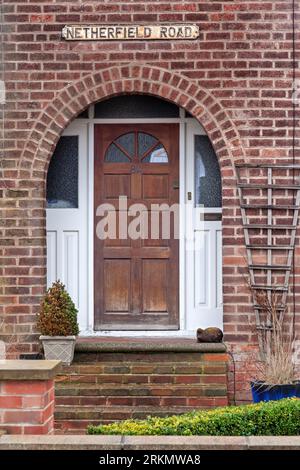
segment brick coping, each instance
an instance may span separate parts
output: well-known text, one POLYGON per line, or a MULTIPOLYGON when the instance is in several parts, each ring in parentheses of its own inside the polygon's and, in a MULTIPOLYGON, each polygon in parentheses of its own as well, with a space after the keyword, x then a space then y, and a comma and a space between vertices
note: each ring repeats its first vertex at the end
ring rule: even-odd
POLYGON ((164 450, 256 450, 300 450, 300 436, 246 436, 242 437, 232 436, 124 436, 117 436, 59 435, 2 435, 0 438, 0 450, 164 450))
POLYGON ((55 360, 0 360, 0 381, 7 380, 21 381, 26 380, 47 380, 51 379, 60 371, 61 361, 55 360))
POLYGON ((77 340, 75 348, 75 352, 187 352, 210 353, 223 353, 227 350, 224 343, 197 343, 196 339, 188 338, 146 338, 93 338, 86 338, 82 337, 77 340))

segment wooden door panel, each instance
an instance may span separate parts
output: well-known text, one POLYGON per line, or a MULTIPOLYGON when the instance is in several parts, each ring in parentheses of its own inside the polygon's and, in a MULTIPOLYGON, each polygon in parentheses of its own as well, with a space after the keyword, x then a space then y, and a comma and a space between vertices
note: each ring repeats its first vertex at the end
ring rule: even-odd
POLYGON ((131 308, 130 302, 131 284, 131 262, 127 259, 105 259, 103 268, 104 276, 104 305, 105 313, 110 312, 130 312, 131 308))
POLYGON ((122 230, 120 233, 120 220, 122 220, 122 217, 127 217, 127 211, 107 211, 107 214, 111 214, 112 218, 113 216, 115 220, 115 237, 113 238, 107 238, 103 241, 103 245, 104 253, 105 255, 105 249, 109 247, 130 247, 132 243, 132 241, 129 237, 125 238, 127 239, 123 238, 122 230))
POLYGON ((143 175, 142 184, 142 199, 165 199, 168 203, 169 195, 169 175, 167 174, 162 175, 162 174, 149 174, 143 175))
POLYGON ((171 255, 171 250, 167 247, 158 247, 154 246, 152 247, 138 247, 134 248, 128 247, 129 248, 119 247, 105 248, 104 255, 105 259, 127 259, 132 257, 140 259, 170 259, 171 255))
POLYGON ((145 258, 142 263, 142 281, 143 303, 143 312, 147 313, 152 312, 168 313, 167 290, 168 260, 154 259, 145 260, 145 258))
POLYGON ((111 198, 112 199, 117 199, 121 195, 128 197, 126 198, 131 198, 131 179, 130 175, 126 174, 116 174, 112 175, 107 173, 104 180, 104 198, 107 199, 111 198))
POLYGON ((141 247, 168 247, 170 243, 170 240, 166 238, 163 238, 163 210, 153 210, 148 212, 148 229, 149 237, 141 240, 141 247))
MULTIPOLYGON (((126 196, 128 207, 133 204, 142 204, 149 210, 152 204, 166 204, 170 206, 178 201, 179 195, 178 187, 179 167, 179 133, 177 124, 125 124, 123 125, 95 125, 95 166, 94 171, 95 209, 102 203, 111 204, 116 207, 116 238, 101 240, 96 236, 94 240, 95 266, 95 329, 178 329, 179 307, 179 244, 177 239, 164 239, 162 235, 162 220, 161 207, 158 211, 159 228, 155 238, 151 238, 151 213, 142 213, 140 230, 149 238, 125 239, 119 237, 119 213, 118 200, 119 196, 126 196)), ((135 218, 128 215, 128 224, 135 218)), ((95 215, 95 226, 99 220, 95 215)))

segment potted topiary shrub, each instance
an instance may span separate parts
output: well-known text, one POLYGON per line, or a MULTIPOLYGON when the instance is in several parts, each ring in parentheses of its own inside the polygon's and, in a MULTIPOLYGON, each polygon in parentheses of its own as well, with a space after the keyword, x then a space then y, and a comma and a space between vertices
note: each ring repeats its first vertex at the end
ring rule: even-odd
POLYGON ((42 335, 40 336, 43 346, 46 359, 57 359, 70 366, 74 356, 76 337, 79 332, 79 327, 77 321, 77 310, 74 303, 66 290, 64 285, 58 280, 48 289, 42 301, 38 318, 37 326, 42 335))
POLYGON ((280 295, 275 290, 270 293, 262 290, 256 293, 256 301, 265 315, 266 320, 264 324, 269 326, 262 330, 261 343, 261 361, 257 364, 256 377, 251 383, 251 390, 254 403, 262 401, 278 400, 283 398, 294 397, 300 398, 300 381, 296 379, 293 349, 293 334, 288 322, 284 322, 284 316, 286 308, 282 307, 280 295))

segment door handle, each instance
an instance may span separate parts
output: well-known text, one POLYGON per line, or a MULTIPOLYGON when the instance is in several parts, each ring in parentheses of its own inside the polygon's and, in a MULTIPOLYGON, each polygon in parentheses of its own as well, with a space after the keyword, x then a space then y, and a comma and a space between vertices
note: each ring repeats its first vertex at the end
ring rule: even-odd
POLYGON ((179 181, 178 180, 174 180, 173 183, 173 189, 179 189, 179 181))

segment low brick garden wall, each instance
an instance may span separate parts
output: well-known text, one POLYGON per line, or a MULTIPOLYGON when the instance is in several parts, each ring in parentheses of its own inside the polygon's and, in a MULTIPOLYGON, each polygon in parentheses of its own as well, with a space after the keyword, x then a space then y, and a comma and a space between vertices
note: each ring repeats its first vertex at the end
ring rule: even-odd
POLYGON ((60 365, 60 361, 54 361, 8 360, 6 361, 0 361, 0 430, 4 431, 8 434, 49 434, 53 433, 54 425, 54 402, 55 398, 54 387, 54 377, 60 365))

